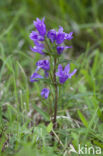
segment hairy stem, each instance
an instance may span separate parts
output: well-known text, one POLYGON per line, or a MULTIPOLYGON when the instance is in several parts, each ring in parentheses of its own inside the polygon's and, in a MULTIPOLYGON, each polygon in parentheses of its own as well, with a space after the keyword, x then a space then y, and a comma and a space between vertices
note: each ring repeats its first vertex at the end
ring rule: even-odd
POLYGON ((58 59, 54 58, 54 73, 53 71, 54 75, 54 80, 55 94, 55 98, 54 109, 54 113, 53 126, 54 130, 56 127, 56 121, 57 111, 57 107, 58 97, 57 88, 56 75, 55 76, 56 70, 56 66, 57 60, 58 59))

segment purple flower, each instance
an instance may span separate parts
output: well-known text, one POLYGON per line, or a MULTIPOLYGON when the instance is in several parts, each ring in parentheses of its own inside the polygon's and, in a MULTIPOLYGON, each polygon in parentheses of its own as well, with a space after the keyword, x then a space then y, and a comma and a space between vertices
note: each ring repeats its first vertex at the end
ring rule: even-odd
POLYGON ((66 33, 65 34, 65 40, 71 40, 73 38, 72 34, 73 36, 73 32, 68 33, 70 34, 66 33))
POLYGON ((39 42, 36 40, 34 40, 34 44, 38 47, 44 49, 44 44, 39 42))
POLYGON ((43 77, 37 73, 35 71, 30 78, 30 82, 34 82, 39 80, 37 79, 42 79, 43 77))
POLYGON ((36 52, 42 55, 46 54, 43 52, 44 48, 44 44, 43 43, 39 43, 39 42, 35 40, 34 42, 36 46, 35 46, 32 48, 30 49, 34 52, 36 52))
POLYGON ((64 71, 61 64, 59 64, 58 67, 58 72, 56 72, 56 76, 59 77, 59 80, 62 85, 68 78, 70 78, 76 73, 77 69, 73 69, 75 70, 71 73, 69 73, 70 71, 70 64, 67 64, 64 69, 64 71))
POLYGON ((47 71, 50 70, 50 65, 49 60, 39 60, 36 64, 37 67, 36 72, 41 68, 43 69, 45 73, 45 77, 48 77, 49 75, 47 71))
POLYGON ((38 32, 34 31, 33 30, 31 34, 30 32, 30 36, 29 36, 31 40, 35 40, 33 41, 37 40, 40 41, 44 41, 44 37, 39 35, 38 32))
POLYGON ((60 54, 66 49, 68 48, 72 48, 72 46, 57 46, 57 53, 60 54))
POLYGON ((56 35, 56 43, 59 44, 63 43, 65 39, 65 33, 63 31, 63 27, 60 26, 58 31, 56 35))
POLYGON ((50 65, 49 60, 40 60, 36 63, 37 69, 37 70, 41 68, 44 70, 46 70, 46 71, 50 69, 50 65))
POLYGON ((33 47, 30 48, 32 51, 40 54, 42 55, 46 54, 43 52, 43 48, 35 46, 32 48, 33 47))
POLYGON ((50 29, 52 30, 48 31, 47 37, 51 40, 52 44, 56 39, 56 31, 54 29, 50 29))
POLYGON ((41 36, 45 36, 46 34, 46 26, 44 22, 45 18, 44 17, 41 21, 38 17, 35 22, 34 20, 34 25, 38 31, 41 36))
POLYGON ((49 91, 50 92, 48 88, 43 88, 41 92, 41 96, 46 99, 47 99, 49 95, 49 91))

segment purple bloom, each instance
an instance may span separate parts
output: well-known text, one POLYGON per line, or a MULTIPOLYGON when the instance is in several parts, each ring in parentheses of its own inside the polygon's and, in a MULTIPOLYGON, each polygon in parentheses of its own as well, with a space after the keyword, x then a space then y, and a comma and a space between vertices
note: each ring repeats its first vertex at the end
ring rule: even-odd
POLYGON ((45 73, 45 77, 49 77, 47 76, 49 75, 47 71, 50 70, 50 65, 49 60, 39 60, 36 64, 37 67, 36 71, 38 71, 41 67, 43 69, 45 73))
POLYGON ((30 48, 32 51, 40 54, 43 55, 45 54, 43 51, 44 48, 39 47, 35 46, 32 48, 33 47, 30 48))
POLYGON ((43 88, 41 92, 41 96, 46 99, 47 99, 49 95, 49 91, 50 92, 48 88, 43 88))
POLYGON ((57 53, 60 54, 66 49, 68 48, 72 48, 72 46, 57 46, 57 53))
POLYGON ((70 78, 76 73, 77 69, 73 69, 75 70, 71 73, 69 73, 70 71, 70 64, 67 64, 64 69, 64 71, 61 64, 59 64, 58 67, 58 72, 56 72, 56 76, 60 77, 59 78, 60 83, 62 84, 69 78, 70 78))
POLYGON ((46 71, 50 69, 50 65, 49 60, 40 60, 36 63, 37 69, 37 70, 41 68, 44 70, 46 70, 46 71))
POLYGON ((60 26, 58 32, 57 32, 53 29, 52 29, 49 31, 48 32, 47 37, 51 40, 52 44, 56 39, 56 43, 59 44, 63 43, 65 39, 66 40, 71 40, 73 38, 72 34, 73 36, 73 32, 68 33, 70 34, 63 32, 63 27, 60 26))
POLYGON ((43 77, 37 73, 35 71, 30 78, 30 82, 34 82, 39 80, 37 79, 42 79, 43 77))
POLYGON ((44 22, 45 18, 44 17, 41 21, 38 17, 35 22, 34 20, 34 25, 38 31, 41 36, 45 36, 46 34, 46 26, 44 22))
POLYGON ((40 41, 44 41, 44 37, 39 35, 38 32, 34 31, 33 30, 31 34, 30 32, 30 36, 29 36, 31 40, 35 40, 33 41, 37 40, 40 41))
POLYGON ((44 44, 39 42, 36 40, 35 39, 34 44, 38 47, 44 49, 44 44))
POLYGON ((56 36, 56 43, 59 44, 63 43, 65 39, 65 33, 63 31, 63 27, 60 26, 56 36))
POLYGON ((36 46, 35 46, 32 48, 30 49, 34 52, 36 52, 42 55, 46 54, 43 52, 44 48, 44 44, 43 43, 39 43, 39 42, 35 40, 34 42, 36 46))
POLYGON ((65 34, 65 40, 71 40, 73 38, 72 34, 73 36, 73 32, 68 33, 70 34, 66 33, 65 34))
POLYGON ((47 37, 51 40, 52 44, 56 39, 56 31, 54 29, 50 29, 52 30, 48 31, 47 37))

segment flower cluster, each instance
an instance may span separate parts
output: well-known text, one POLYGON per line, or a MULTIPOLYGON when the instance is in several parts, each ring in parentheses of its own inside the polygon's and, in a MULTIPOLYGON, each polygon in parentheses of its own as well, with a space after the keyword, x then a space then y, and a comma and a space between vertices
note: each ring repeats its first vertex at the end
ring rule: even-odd
MULTIPOLYGON (((44 22, 45 19, 44 18, 41 20, 38 18, 33 22, 36 29, 36 31, 32 31, 30 34, 30 39, 33 40, 33 41, 35 45, 34 47, 31 47, 31 50, 36 53, 38 53, 42 55, 49 56, 53 56, 54 60, 55 59, 60 56, 63 52, 65 50, 69 48, 72 48, 72 46, 65 46, 64 43, 65 40, 71 40, 73 37, 73 32, 67 33, 66 34, 63 30, 63 27, 60 26, 58 31, 54 30, 56 29, 51 29, 51 30, 47 32, 45 23, 44 22), (45 45, 48 41, 49 43, 50 48, 49 50, 45 49, 47 48, 45 45), (52 49, 54 50, 50 51, 50 49, 52 49), (54 55, 52 55, 52 52, 53 52, 54 55)), ((49 60, 44 59, 46 60, 39 60, 36 64, 37 67, 35 71, 30 78, 30 81, 33 82, 40 80, 38 79, 49 78, 50 67, 51 65, 49 61, 49 60), (44 76, 42 76, 39 74, 38 73, 39 69, 42 69, 44 72, 44 76)), ((71 74, 70 71, 70 66, 68 63, 63 70, 63 68, 61 64, 59 64, 58 67, 58 71, 53 74, 57 77, 59 77, 59 80, 60 84, 64 84, 65 81, 70 78, 75 74, 77 70, 75 68, 74 70, 71 74)), ((43 88, 41 92, 41 96, 47 99, 49 95, 49 91, 50 92, 48 88, 43 88)), ((56 68, 56 64, 54 65, 55 67, 53 68, 56 68)), ((54 71, 56 71, 55 69, 54 71)))

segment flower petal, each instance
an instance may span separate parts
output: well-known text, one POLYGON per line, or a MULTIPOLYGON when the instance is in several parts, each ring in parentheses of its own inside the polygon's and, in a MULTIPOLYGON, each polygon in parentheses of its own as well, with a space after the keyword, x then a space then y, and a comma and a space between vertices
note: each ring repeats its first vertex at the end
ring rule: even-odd
POLYGON ((38 17, 36 20, 37 21, 32 22, 34 23, 34 25, 41 36, 45 36, 46 34, 46 26, 44 22, 45 18, 44 17, 41 21, 38 17))
POLYGON ((68 33, 70 34, 66 33, 65 34, 65 40, 71 40, 73 38, 72 34, 73 36, 73 32, 68 33))
POLYGON ((43 77, 37 73, 35 72, 31 75, 30 80, 30 82, 34 82, 39 80, 37 79, 42 79, 43 77))
POLYGON ((60 26, 56 36, 56 43, 59 44, 63 43, 65 38, 65 33, 63 32, 63 28, 61 27, 60 26))
POLYGON ((42 51, 44 49, 36 46, 32 47, 34 48, 31 47, 30 49, 34 52, 36 52, 42 55, 46 54, 42 51))
POLYGON ((58 72, 56 72, 56 76, 60 77, 63 70, 62 65, 60 63, 58 66, 58 72))
POLYGON ((69 73, 70 69, 70 64, 67 64, 64 69, 64 71, 67 75, 69 73))
POLYGON ((36 66, 45 70, 46 70, 46 71, 50 69, 50 65, 49 60, 39 60, 36 64, 36 66))
POLYGON ((48 88, 43 88, 41 92, 41 96, 46 99, 47 99, 49 95, 49 91, 50 92, 48 88))
POLYGON ((44 41, 44 36, 39 35, 39 33, 35 31, 32 31, 29 36, 31 40, 35 40, 33 41, 37 40, 40 41, 44 41))
POLYGON ((59 81, 61 84, 65 84, 64 83, 68 78, 68 76, 66 75, 62 77, 59 77, 59 81))
POLYGON ((71 78, 77 71, 77 69, 73 69, 75 70, 71 73, 70 73, 68 77, 71 78))
POLYGON ((52 30, 48 31, 47 36, 51 41, 53 43, 56 39, 56 31, 54 29, 50 29, 52 30))

